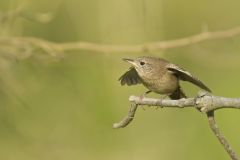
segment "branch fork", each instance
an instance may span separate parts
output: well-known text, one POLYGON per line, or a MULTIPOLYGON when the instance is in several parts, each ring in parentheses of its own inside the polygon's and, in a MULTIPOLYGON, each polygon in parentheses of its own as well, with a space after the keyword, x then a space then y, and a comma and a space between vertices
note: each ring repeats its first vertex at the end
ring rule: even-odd
POLYGON ((239 160, 237 156, 226 139, 220 131, 215 120, 214 115, 214 111, 219 109, 228 108, 233 108, 240 109, 240 98, 228 98, 216 96, 210 94, 206 92, 200 91, 197 96, 198 97, 192 98, 185 98, 177 100, 162 99, 158 99, 134 96, 133 95, 129 97, 129 101, 131 102, 131 106, 127 116, 124 117, 120 122, 116 123, 113 124, 113 128, 123 128, 127 126, 134 118, 137 109, 139 105, 144 105, 161 107, 161 108, 165 107, 176 108, 184 108, 189 107, 196 108, 201 112, 206 114, 208 119, 209 125, 214 134, 222 145, 232 160, 239 160))

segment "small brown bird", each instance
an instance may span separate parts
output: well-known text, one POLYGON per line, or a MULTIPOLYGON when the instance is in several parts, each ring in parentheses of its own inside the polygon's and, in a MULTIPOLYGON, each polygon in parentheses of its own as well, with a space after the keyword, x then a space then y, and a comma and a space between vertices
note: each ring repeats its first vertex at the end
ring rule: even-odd
POLYGON ((192 74, 176 65, 169 62, 168 61, 161 58, 142 56, 144 57, 139 57, 135 59, 130 59, 124 58, 123 60, 131 64, 132 65, 127 72, 122 75, 119 79, 121 83, 121 85, 128 85, 128 86, 142 83, 145 87, 149 89, 145 94, 149 93, 152 91, 161 94, 169 96, 171 99, 175 99, 186 98, 186 96, 182 90, 179 84, 179 80, 188 81, 209 92, 211 92, 211 90, 197 78, 192 75, 192 74))

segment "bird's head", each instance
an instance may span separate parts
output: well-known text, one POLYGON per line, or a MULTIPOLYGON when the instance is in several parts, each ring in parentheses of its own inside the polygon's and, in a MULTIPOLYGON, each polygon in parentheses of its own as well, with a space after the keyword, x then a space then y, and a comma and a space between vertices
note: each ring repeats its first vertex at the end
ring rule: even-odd
POLYGON ((148 74, 151 74, 153 70, 155 63, 155 58, 151 57, 137 57, 139 58, 131 59, 127 58, 123 58, 123 60, 131 64, 136 70, 140 76, 146 75, 145 76, 148 74))

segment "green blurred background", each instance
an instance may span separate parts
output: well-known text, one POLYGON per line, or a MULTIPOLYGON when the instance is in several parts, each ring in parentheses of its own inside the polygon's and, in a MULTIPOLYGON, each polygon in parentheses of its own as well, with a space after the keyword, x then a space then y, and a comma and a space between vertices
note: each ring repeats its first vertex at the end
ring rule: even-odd
MULTIPOLYGON (((128 69, 129 65, 123 62, 120 58, 147 55, 163 57, 183 67, 196 75, 212 89, 214 94, 227 97, 240 97, 240 53, 240 36, 228 39, 213 40, 185 47, 156 52, 142 53, 102 53, 79 50, 64 53, 64 58, 53 57, 41 51, 30 51, 28 58, 22 58, 6 49, 1 44, 0 53, 0 156, 0 160, 94 160, 98 159, 107 160, 160 160, 211 160, 216 159, 221 160, 230 159, 209 128, 205 115, 198 112, 194 109, 160 109, 146 108, 146 110, 139 109, 133 122, 127 128, 115 130, 111 127, 113 123, 119 121, 128 111, 129 106, 128 97, 133 94, 139 95, 146 90, 143 86, 121 87, 117 80, 122 73, 128 69)), ((226 29, 240 25, 240 0, 232 0, 213 1, 205 0, 200 1, 182 0, 57 0, 51 1, 43 0, 39 1, 23 0, 0 0, 1 15, 0 30, 0 37, 17 36, 27 36, 40 38, 55 42, 65 42, 84 41, 102 44, 138 44, 157 41, 175 39, 199 33, 205 28, 211 31, 226 29), (23 7, 24 15, 10 16, 6 14, 19 8, 23 7)), ((240 156, 240 128, 238 124, 240 120, 240 114, 238 110, 217 110, 216 117, 220 128, 235 150, 240 156)), ((183 88, 188 96, 195 96, 199 89, 190 84, 183 83, 183 88)), ((156 97, 155 93, 148 96, 156 97)), ((17 52, 21 55, 21 50, 17 52)))

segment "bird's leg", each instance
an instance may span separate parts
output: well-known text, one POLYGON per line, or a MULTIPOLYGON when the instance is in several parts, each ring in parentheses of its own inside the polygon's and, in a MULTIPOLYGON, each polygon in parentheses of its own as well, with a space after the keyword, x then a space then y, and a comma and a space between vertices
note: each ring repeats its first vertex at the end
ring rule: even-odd
POLYGON ((140 94, 140 100, 142 100, 145 96, 146 95, 150 93, 151 92, 153 92, 149 90, 149 91, 144 92, 141 96, 140 94))
MULTIPOLYGON (((160 96, 161 103, 162 103, 162 99, 163 100, 169 96, 167 95, 162 95, 164 96, 160 96)), ((156 108, 156 111, 159 107, 159 106, 156 106, 155 110, 156 108)), ((161 105, 160 107, 163 108, 161 105)))
MULTIPOLYGON (((150 93, 151 92, 153 92, 149 90, 145 92, 141 95, 140 96, 140 101, 142 101, 145 96, 146 95, 150 93)), ((145 109, 142 105, 143 110, 145 110, 145 109)))

